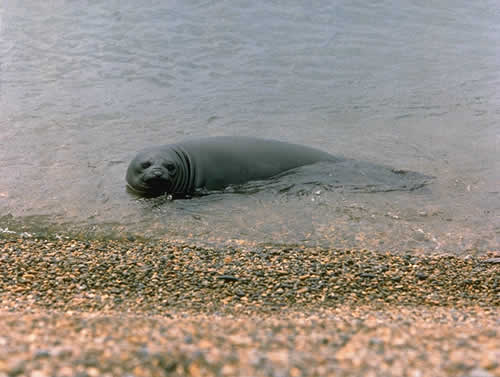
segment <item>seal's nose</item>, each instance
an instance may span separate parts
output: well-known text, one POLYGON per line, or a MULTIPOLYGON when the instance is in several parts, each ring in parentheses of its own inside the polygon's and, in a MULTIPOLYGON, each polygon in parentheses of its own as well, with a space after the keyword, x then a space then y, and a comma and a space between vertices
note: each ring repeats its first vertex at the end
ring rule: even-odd
POLYGON ((143 180, 149 184, 153 184, 154 185, 159 184, 167 180, 167 178, 168 178, 160 168, 156 168, 149 171, 145 174, 143 180))

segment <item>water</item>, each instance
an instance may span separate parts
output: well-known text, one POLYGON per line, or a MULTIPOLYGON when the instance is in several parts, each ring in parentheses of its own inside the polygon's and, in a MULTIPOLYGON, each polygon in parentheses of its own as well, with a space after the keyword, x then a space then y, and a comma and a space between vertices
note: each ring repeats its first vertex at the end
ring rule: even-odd
POLYGON ((280 1, 264 2, 242 1, 112 1, 100 2, 3 0, 0 13, 0 231, 50 228, 59 231, 109 236, 130 235, 186 240, 197 243, 249 245, 268 243, 372 248, 379 250, 416 250, 459 253, 480 252, 498 249, 500 201, 500 162, 498 148, 500 137, 500 6, 495 2, 442 1, 438 4, 413 1, 280 1), (185 201, 137 200, 125 192, 124 171, 137 151, 147 146, 170 143, 194 136, 245 135, 279 139, 318 147, 333 154, 409 170, 436 177, 430 185, 416 191, 364 192, 303 187, 285 193, 271 188, 250 193, 228 192, 185 201))

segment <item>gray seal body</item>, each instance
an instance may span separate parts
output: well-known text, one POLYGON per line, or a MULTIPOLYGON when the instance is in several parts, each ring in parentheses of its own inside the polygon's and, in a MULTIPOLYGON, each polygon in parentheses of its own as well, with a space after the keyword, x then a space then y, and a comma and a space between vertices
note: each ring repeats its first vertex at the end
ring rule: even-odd
POLYGON ((129 188, 135 193, 145 196, 157 196, 163 194, 169 194, 175 197, 185 197, 204 191, 221 190, 230 185, 236 185, 245 183, 249 181, 266 179, 288 170, 322 161, 338 161, 343 160, 327 153, 310 147, 273 140, 245 137, 224 136, 190 140, 174 144, 153 147, 142 150, 131 162, 127 171, 126 178, 129 188))

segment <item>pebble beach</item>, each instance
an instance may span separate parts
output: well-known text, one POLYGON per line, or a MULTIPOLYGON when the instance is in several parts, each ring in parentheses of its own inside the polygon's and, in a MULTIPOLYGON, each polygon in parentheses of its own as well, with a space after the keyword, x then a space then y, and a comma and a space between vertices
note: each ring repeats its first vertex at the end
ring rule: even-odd
POLYGON ((14 235, 0 235, 0 376, 366 376, 437 376, 481 377, 500 376, 500 251, 493 250, 483 255, 388 253, 365 250, 343 250, 287 246, 266 246, 211 248, 164 240, 102 240, 21 238, 14 235))

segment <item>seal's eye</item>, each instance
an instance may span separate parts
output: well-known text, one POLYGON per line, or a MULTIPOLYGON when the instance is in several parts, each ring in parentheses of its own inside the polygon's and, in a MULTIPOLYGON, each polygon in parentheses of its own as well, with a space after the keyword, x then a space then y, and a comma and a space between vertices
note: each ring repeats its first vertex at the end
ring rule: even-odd
POLYGON ((151 166, 151 162, 147 161, 143 162, 142 161, 141 166, 144 170, 145 169, 149 168, 151 166))
POLYGON ((165 164, 166 169, 170 172, 175 172, 176 168, 175 164, 171 163, 166 163, 168 164, 165 164))

